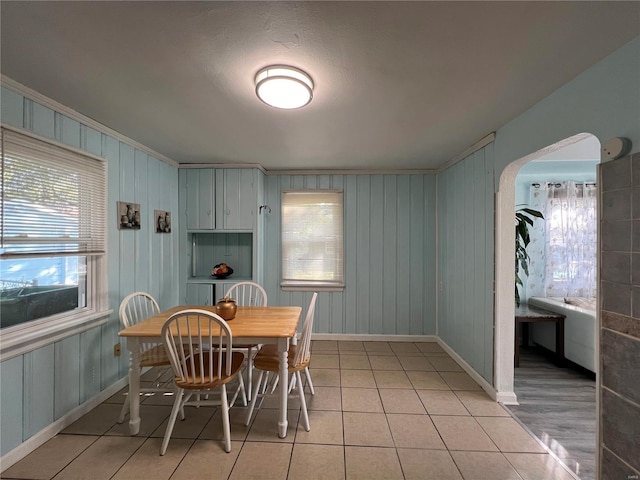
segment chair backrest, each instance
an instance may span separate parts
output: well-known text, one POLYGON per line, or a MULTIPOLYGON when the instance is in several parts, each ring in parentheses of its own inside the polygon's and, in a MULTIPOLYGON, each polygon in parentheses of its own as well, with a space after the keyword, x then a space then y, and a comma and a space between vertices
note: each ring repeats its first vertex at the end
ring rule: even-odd
POLYGON ((150 317, 160 313, 160 309, 156 300, 150 295, 144 292, 134 292, 125 297, 122 301, 119 308, 119 316, 121 324, 124 328, 126 328, 136 324, 150 317))
POLYGON ((310 358, 310 346, 314 315, 316 300, 319 293, 314 292, 308 308, 303 326, 301 338, 297 345, 294 360, 294 365, 296 366, 310 358))
POLYGON ((267 306, 267 296, 266 292, 262 286, 254 282, 246 281, 235 283, 230 287, 227 293, 228 296, 236 300, 237 305, 242 306, 267 306))
POLYGON ((186 309, 173 314, 163 325, 161 336, 175 376, 184 382, 195 385, 211 383, 215 377, 205 376, 201 372, 209 372, 219 379, 223 376, 230 376, 232 369, 232 333, 226 321, 217 314, 198 309, 186 309))

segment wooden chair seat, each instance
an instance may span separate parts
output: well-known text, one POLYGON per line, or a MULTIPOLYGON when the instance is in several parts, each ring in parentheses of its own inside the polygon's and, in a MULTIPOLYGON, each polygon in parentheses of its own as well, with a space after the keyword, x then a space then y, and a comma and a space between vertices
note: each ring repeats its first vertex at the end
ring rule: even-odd
MULTIPOLYGON (((214 354, 213 362, 213 370, 210 372, 209 363, 210 352, 204 352, 202 356, 203 360, 202 370, 200 363, 196 362, 194 366, 195 373, 191 368, 191 366, 187 360, 187 375, 185 379, 176 378, 175 382, 178 387, 185 389, 201 390, 212 389, 224 384, 228 383, 233 380, 240 369, 244 360, 244 354, 240 352, 232 352, 231 375, 222 374, 219 378, 216 374, 218 370, 218 357, 214 354)), ((223 360, 221 371, 226 373, 226 360, 223 360)))
MULTIPOLYGON (((276 344, 268 344, 263 346, 254 358, 254 365, 256 369, 266 371, 275 372, 279 372, 279 353, 276 344)), ((297 345, 290 345, 288 352, 288 372, 291 373, 303 370, 310 364, 310 358, 303 360, 298 364, 295 364, 296 350, 297 345)))

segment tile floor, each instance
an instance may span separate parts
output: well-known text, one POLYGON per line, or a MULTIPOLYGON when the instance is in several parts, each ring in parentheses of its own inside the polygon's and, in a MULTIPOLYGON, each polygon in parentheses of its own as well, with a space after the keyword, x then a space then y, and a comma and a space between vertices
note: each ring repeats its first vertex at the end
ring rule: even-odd
POLYGON ((277 411, 275 402, 267 399, 248 427, 244 427, 245 407, 234 407, 231 414, 232 452, 227 454, 222 447, 220 417, 215 407, 187 408, 185 421, 177 422, 166 455, 160 458, 158 452, 171 406, 171 397, 148 396, 141 405, 142 426, 139 436, 128 436, 128 423, 118 424, 117 420, 125 392, 119 392, 1 474, 3 479, 229 479, 233 480, 264 479, 358 479, 571 480, 575 478, 559 463, 501 405, 497 404, 435 343, 404 343, 333 341, 313 341, 312 372, 316 395, 307 399, 312 431, 307 432, 298 424, 299 408, 290 401, 288 437, 279 440, 276 431, 277 411))

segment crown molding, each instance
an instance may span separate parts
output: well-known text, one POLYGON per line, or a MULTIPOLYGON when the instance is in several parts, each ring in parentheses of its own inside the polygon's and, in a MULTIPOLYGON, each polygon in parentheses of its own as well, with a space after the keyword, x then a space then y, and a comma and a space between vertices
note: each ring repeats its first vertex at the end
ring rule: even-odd
POLYGON ((62 114, 87 126, 95 129, 150 155, 156 159, 175 167, 179 167, 179 163, 124 135, 100 123, 93 119, 74 110, 0 73, 0 84, 42 105, 62 114))
POLYGON ((457 163, 462 160, 491 143, 495 141, 496 133, 492 132, 477 142, 472 145, 464 151, 458 155, 454 157, 438 168, 435 173, 439 174, 457 163))
POLYGON ((267 175, 432 175, 437 173, 437 170, 433 169, 418 169, 394 170, 376 169, 368 170, 364 169, 360 170, 354 169, 346 169, 342 170, 338 169, 293 169, 289 170, 285 169, 272 169, 267 171, 267 175))

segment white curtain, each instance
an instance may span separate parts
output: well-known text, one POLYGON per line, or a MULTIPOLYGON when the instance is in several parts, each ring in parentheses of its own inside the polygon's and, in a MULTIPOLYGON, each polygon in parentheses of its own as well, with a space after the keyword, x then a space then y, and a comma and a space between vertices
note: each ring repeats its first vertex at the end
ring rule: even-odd
POLYGON ((527 296, 579 297, 594 298, 596 294, 597 228, 597 191, 595 183, 560 182, 538 183, 531 184, 529 208, 541 211, 544 215, 544 220, 536 219, 530 232, 531 242, 528 251, 531 258, 529 276, 527 280, 527 296))

